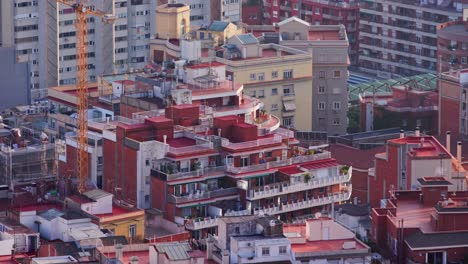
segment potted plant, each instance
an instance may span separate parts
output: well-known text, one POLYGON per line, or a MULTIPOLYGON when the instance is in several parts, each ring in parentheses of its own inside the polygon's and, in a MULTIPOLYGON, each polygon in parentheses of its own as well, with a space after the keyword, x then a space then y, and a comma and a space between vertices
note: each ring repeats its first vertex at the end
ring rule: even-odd
POLYGON ((167 171, 168 174, 172 174, 174 172, 174 168, 172 164, 173 163, 167 163, 166 167, 167 171))
POLYGON ((201 167, 201 162, 197 160, 193 162, 192 165, 192 171, 196 171, 200 169, 201 167))
POLYGON ((350 167, 346 165, 340 168, 340 173, 343 174, 348 174, 349 170, 350 167))
POLYGON ((306 173, 304 176, 304 182, 306 183, 310 181, 311 177, 310 173, 306 173))

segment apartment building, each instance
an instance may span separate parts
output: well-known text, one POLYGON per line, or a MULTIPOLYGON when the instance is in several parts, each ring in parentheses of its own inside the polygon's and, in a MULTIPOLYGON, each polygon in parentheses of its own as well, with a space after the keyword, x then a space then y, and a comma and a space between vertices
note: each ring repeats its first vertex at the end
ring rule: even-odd
POLYGON ((313 97, 312 86, 312 57, 308 52, 272 43, 261 44, 255 36, 249 33, 234 36, 227 40, 227 44, 214 60, 218 62, 225 64, 228 78, 244 85, 244 93, 259 99, 264 103, 264 110, 281 118, 282 126, 296 128, 300 130, 310 130, 314 127, 312 123, 314 112, 310 102, 313 97))
MULTIPOLYGON (((348 96, 347 87, 349 59, 348 54, 348 40, 346 31, 342 25, 324 25, 316 26, 295 17, 291 17, 279 23, 275 26, 246 26, 246 31, 251 33, 257 37, 261 43, 274 43, 291 48, 305 51, 312 54, 312 130, 326 132, 330 135, 342 135, 346 133, 347 123, 348 96)), ((311 130, 307 128, 296 126, 297 129, 304 130, 311 130)), ((297 106, 301 105, 306 102, 297 101, 297 106)), ((310 104, 310 98, 307 98, 307 104, 310 104)))
POLYGON ((467 199, 467 192, 453 192, 449 190, 451 184, 445 177, 424 177, 419 180, 421 190, 409 191, 397 191, 393 193, 384 207, 372 209, 372 225, 371 232, 372 240, 376 242, 378 247, 387 251, 391 261, 397 263, 451 263, 462 262, 467 251, 467 222, 468 216, 467 199))
POLYGON ((337 25, 341 24, 345 26, 346 31, 349 42, 349 56, 351 65, 357 65, 359 52, 359 1, 351 0, 340 1, 318 0, 309 0, 305 1, 291 0, 263 0, 264 12, 264 24, 267 25, 278 23, 291 17, 295 16, 313 25, 337 25))
POLYGON ((457 157, 455 158, 450 152, 450 137, 448 138, 447 146, 443 146, 438 140, 433 137, 420 135, 417 129, 414 136, 405 136, 402 132, 399 139, 393 139, 388 141, 386 151, 375 155, 375 164, 373 168, 369 169, 369 179, 368 184, 373 187, 369 189, 370 203, 372 207, 378 207, 385 203, 382 199, 389 199, 392 193, 401 190, 416 190, 420 188, 420 182, 422 178, 427 177, 437 176, 445 177, 449 184, 448 190, 452 192, 459 191, 466 191, 466 172, 461 163, 461 157, 462 153, 461 142, 457 143, 457 157))
POLYGON ((465 140, 468 135, 468 116, 466 108, 468 88, 468 69, 462 70, 452 70, 440 74, 439 81, 439 134, 442 135, 450 131, 454 140, 465 140), (442 118, 444 117, 451 117, 449 118, 442 118))
MULTIPOLYGON (((30 66, 31 86, 31 99, 45 98, 48 87, 75 83, 76 67, 75 30, 74 24, 75 16, 73 9, 53 0, 40 1, 34 0, 16 0, 12 1, 2 1, 0 10, 1 40, 2 46, 14 46, 16 50, 16 57, 18 62, 29 62, 30 66)), ((116 16, 115 24, 104 24, 100 18, 90 16, 88 20, 88 76, 90 81, 96 81, 100 75, 116 72, 122 72, 132 69, 140 69, 145 65, 149 55, 149 40, 155 28, 150 21, 155 21, 155 13, 149 11, 154 9, 156 5, 153 0, 139 0, 135 1, 119 0, 106 1, 102 0, 88 1, 89 8, 95 8, 116 16)))
POLYGON ((439 73, 447 72, 451 69, 462 69, 468 67, 468 20, 463 21, 453 21, 444 23, 437 26, 437 37, 439 65, 438 69, 439 73))
POLYGON ((436 73, 438 61, 437 54, 437 26, 441 23, 458 20, 462 17, 463 6, 468 4, 466 0, 429 1, 423 0, 414 1, 396 0, 387 1, 383 0, 369 1, 365 0, 360 2, 360 48, 362 52, 359 57, 359 68, 364 71, 387 79, 397 76, 407 76, 425 73, 436 73))
POLYGON ((190 22, 192 26, 196 27, 200 27, 209 25, 213 20, 217 20, 236 23, 241 21, 242 17, 242 1, 238 0, 198 0, 194 1, 182 0, 177 0, 173 3, 188 5, 190 8, 190 22))

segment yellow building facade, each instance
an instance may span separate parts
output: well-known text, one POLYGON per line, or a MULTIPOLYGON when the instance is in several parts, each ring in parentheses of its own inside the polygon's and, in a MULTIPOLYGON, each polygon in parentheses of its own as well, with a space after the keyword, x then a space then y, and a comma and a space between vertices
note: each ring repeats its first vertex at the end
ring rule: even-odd
POLYGON ((113 214, 100 215, 96 215, 98 220, 98 224, 101 229, 107 229, 113 232, 117 236, 125 236, 128 241, 143 241, 145 236, 145 215, 144 210, 137 209, 131 210, 120 208, 117 209, 114 205, 113 214))

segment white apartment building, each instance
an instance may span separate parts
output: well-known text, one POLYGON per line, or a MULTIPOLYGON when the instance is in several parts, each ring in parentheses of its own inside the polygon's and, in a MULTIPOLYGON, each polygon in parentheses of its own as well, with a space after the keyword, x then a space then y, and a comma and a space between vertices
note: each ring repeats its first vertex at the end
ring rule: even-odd
POLYGON ((360 70, 365 71, 383 78, 390 78, 413 75, 424 73, 436 73, 438 60, 437 51, 437 25, 445 22, 461 19, 463 8, 468 6, 467 0, 392 0, 362 0, 360 4, 360 44, 359 66, 360 70))
MULTIPOLYGON (((0 46, 15 46, 16 50, 17 62, 30 62, 31 90, 31 100, 42 98, 47 95, 47 88, 51 86, 73 84, 76 80, 76 59, 75 38, 76 30, 74 25, 75 15, 72 8, 62 4, 58 4, 55 0, 11 0, 7 1, 0 1, 0 46)), ((88 76, 90 81, 95 81, 99 75, 123 72, 144 67, 149 56, 149 40, 156 27, 150 22, 155 20, 155 12, 150 12, 156 8, 157 0, 88 0, 90 8, 98 9, 110 14, 114 14, 117 18, 114 24, 104 24, 100 18, 90 16, 88 22, 88 76)))
POLYGON ((176 3, 185 4, 190 6, 190 22, 191 26, 200 27, 203 25, 207 26, 214 20, 227 21, 235 23, 240 21, 242 17, 241 12, 242 12, 241 1, 239 0, 175 0, 176 3))

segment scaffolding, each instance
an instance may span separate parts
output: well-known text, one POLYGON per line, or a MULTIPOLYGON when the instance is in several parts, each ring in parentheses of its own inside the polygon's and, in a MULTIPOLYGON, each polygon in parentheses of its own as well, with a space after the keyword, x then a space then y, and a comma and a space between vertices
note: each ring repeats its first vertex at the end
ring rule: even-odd
POLYGON ((12 187, 18 184, 40 182, 46 180, 54 180, 55 178, 54 172, 55 162, 55 144, 51 143, 41 143, 17 149, 13 148, 5 147, 0 151, 0 184, 12 187))

